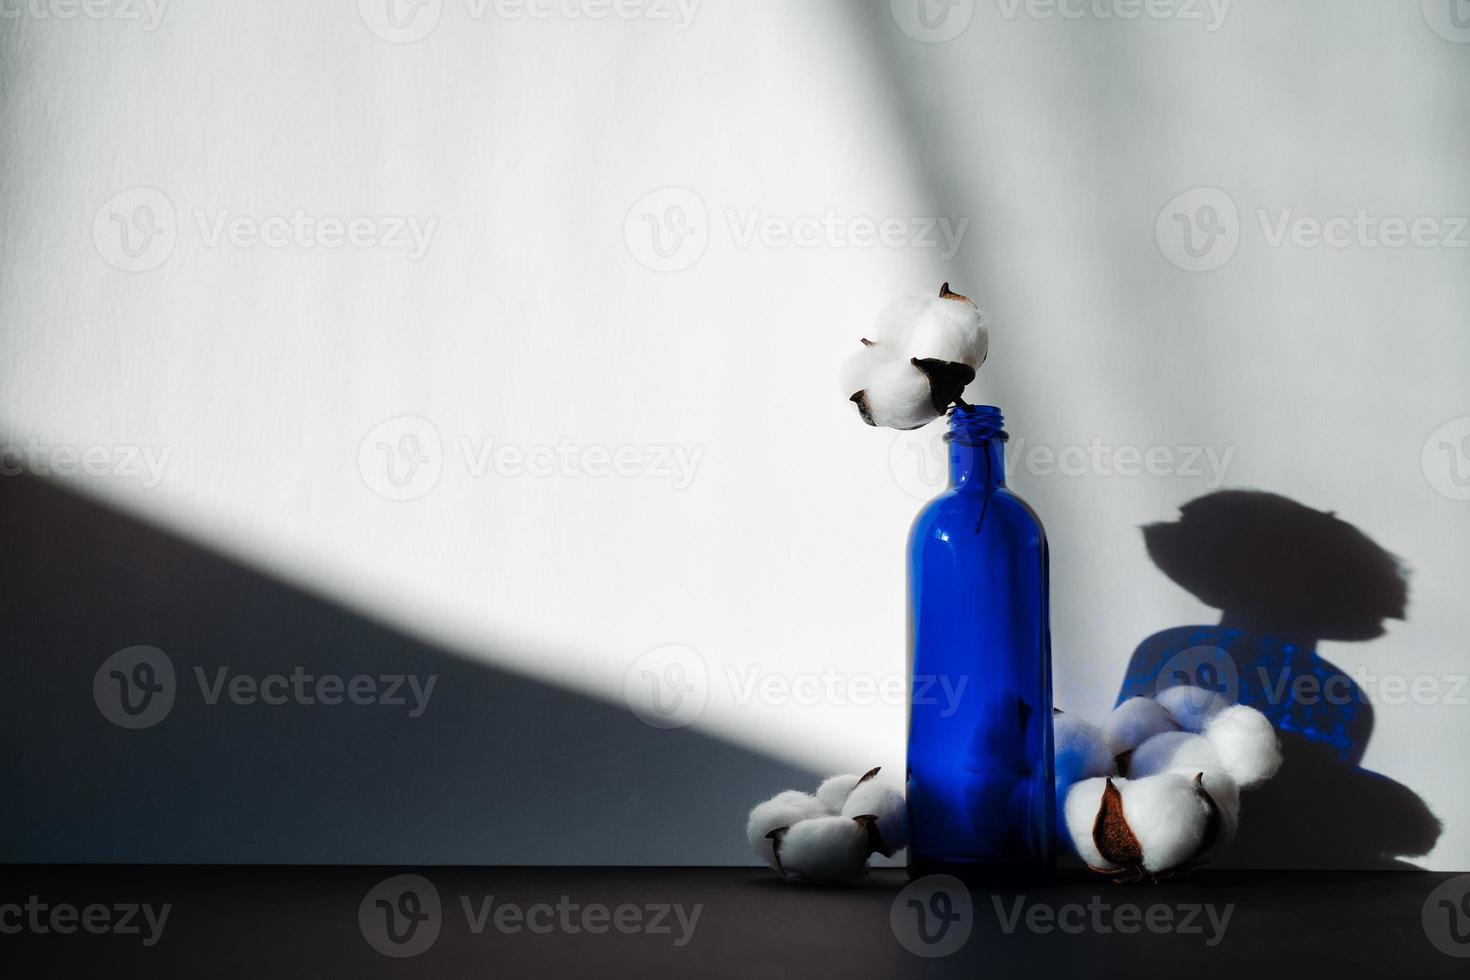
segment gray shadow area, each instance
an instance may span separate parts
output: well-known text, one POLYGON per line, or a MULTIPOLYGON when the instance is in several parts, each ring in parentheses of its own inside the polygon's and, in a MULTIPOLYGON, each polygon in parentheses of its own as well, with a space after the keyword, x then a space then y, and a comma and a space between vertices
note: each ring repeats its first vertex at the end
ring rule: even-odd
POLYGON ((662 731, 646 726, 625 708, 569 693, 425 644, 43 480, 26 475, 0 478, 5 653, 0 659, 0 861, 17 862, 712 865, 752 865, 742 828, 749 806, 783 788, 816 784, 815 774, 688 729, 662 731), (258 677, 299 668, 311 675, 437 675, 426 709, 415 719, 407 686, 405 704, 235 704, 225 694, 211 705, 200 690, 196 667, 213 687, 221 667, 258 677), (111 653, 141 643, 166 651, 176 672, 176 698, 167 716, 151 727, 128 731, 105 718, 93 696, 94 676, 111 653))

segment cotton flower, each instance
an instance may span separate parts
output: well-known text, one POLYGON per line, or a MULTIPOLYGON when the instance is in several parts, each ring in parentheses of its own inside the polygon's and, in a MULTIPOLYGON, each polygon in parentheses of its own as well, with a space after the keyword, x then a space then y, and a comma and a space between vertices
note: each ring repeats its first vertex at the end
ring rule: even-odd
POLYGON ((1214 818, 1212 805, 1197 789, 1195 779, 1171 772, 1134 779, 1103 777, 1089 779, 1075 785, 1067 795, 1064 811, 1067 832, 1078 854, 1093 870, 1115 874, 1126 880, 1169 872, 1186 863, 1202 849, 1214 818))
POLYGON ((751 848, 764 862, 795 881, 822 883, 849 881, 863 874, 869 855, 876 851, 888 857, 908 843, 907 809, 902 793, 875 780, 882 768, 876 767, 861 775, 836 775, 822 781, 815 796, 790 789, 756 806, 748 817, 746 831, 751 848))
POLYGON ((1053 736, 1056 785, 1063 788, 1086 778, 1113 774, 1117 772, 1114 756, 1099 727, 1072 714, 1058 714, 1053 717, 1053 736))
POLYGON ((1063 715, 1054 719, 1059 830, 1089 867, 1127 881, 1158 876, 1188 864, 1218 843, 1229 842, 1237 832, 1241 815, 1241 792, 1259 785, 1277 772, 1283 760, 1273 724, 1260 712, 1245 705, 1232 705, 1216 693, 1196 688, 1171 688, 1154 700, 1133 697, 1119 705, 1095 734, 1090 725, 1063 715), (1099 771, 1104 751, 1124 776, 1099 771), (1064 780, 1078 778, 1069 788, 1064 780))
POLYGON ((830 815, 828 809, 814 796, 795 790, 787 790, 757 805, 749 814, 746 829, 747 839, 754 853, 770 867, 780 869, 769 833, 782 828, 788 828, 811 818, 830 815))
POLYGON ((1163 773, 1158 775, 1129 780, 1122 788, 1122 806, 1129 825, 1142 850, 1141 868, 1151 873, 1166 872, 1182 866, 1202 849, 1211 815, 1209 806, 1201 797, 1194 779, 1179 773, 1163 773))
POLYGON ((826 809, 828 814, 839 814, 850 793, 861 777, 856 774, 840 774, 829 777, 820 784, 815 794, 826 809))
POLYGON ((778 869, 799 881, 807 883, 836 883, 854 880, 864 873, 867 857, 871 852, 869 825, 873 818, 865 815, 855 819, 842 816, 823 815, 804 820, 788 828, 773 830, 771 834, 778 869))
POLYGON ((830 814, 837 814, 842 812, 845 803, 855 787, 871 780, 881 771, 881 767, 876 767, 863 774, 840 774, 829 777, 820 784, 815 794, 830 814))
POLYGON ((1119 757, 1131 751, 1147 739, 1162 732, 1175 730, 1176 725, 1169 713, 1155 701, 1140 696, 1125 701, 1116 707, 1100 728, 1112 754, 1119 757))
POLYGON ((1216 751, 1225 770, 1242 789, 1251 789, 1274 776, 1282 764, 1282 753, 1274 727, 1262 713, 1245 705, 1235 705, 1222 711, 1205 726, 1204 734, 1216 751))
POLYGON ((1128 776, 1135 778, 1171 771, 1193 774, 1200 771, 1223 772, 1223 765, 1212 743, 1202 735, 1179 731, 1171 731, 1158 734, 1148 739, 1136 748, 1129 760, 1128 776))
MULTIPOLYGON (((1120 872, 1124 866, 1120 863, 1115 864, 1103 854, 1094 836, 1094 829, 1097 824, 1102 805, 1102 798, 1109 781, 1109 777, 1097 777, 1084 780, 1072 786, 1067 792, 1062 812, 1064 827, 1075 851, 1084 863, 1094 870, 1105 872, 1120 872)), ((1115 785, 1120 780, 1112 779, 1115 785)))
POLYGON ((908 844, 907 811, 903 795, 873 779, 866 779, 856 785, 843 805, 841 815, 855 820, 869 814, 875 819, 870 828, 874 850, 888 857, 908 844))
MULTIPOLYGON (((1196 780, 1198 791, 1207 794, 1216 809, 1219 822, 1217 836, 1223 843, 1233 839, 1238 828, 1240 805, 1240 787, 1224 766, 1212 742, 1202 735, 1182 731, 1161 733, 1147 740, 1134 750, 1129 761, 1128 776, 1133 779, 1170 772, 1196 780)), ((1206 846, 1214 842, 1207 839, 1206 846)))
POLYGON ((1221 695, 1204 688, 1186 685, 1179 685, 1167 689, 1156 696, 1155 701, 1167 711, 1177 726, 1187 732, 1201 732, 1209 720, 1230 705, 1229 701, 1221 695))
POLYGON ((863 348, 852 355, 842 369, 843 392, 856 404, 861 418, 870 425, 914 430, 943 414, 960 396, 988 355, 988 329, 985 316, 968 298, 952 291, 945 282, 936 297, 908 297, 895 302, 881 314, 871 339, 863 338, 863 348))
POLYGON ((1195 778, 1198 791, 1204 794, 1215 807, 1218 823, 1213 835, 1207 831, 1206 839, 1202 845, 1202 850, 1207 849, 1216 843, 1230 843, 1238 831, 1241 805, 1240 788, 1233 778, 1221 772, 1212 773, 1203 771, 1196 774, 1195 778))

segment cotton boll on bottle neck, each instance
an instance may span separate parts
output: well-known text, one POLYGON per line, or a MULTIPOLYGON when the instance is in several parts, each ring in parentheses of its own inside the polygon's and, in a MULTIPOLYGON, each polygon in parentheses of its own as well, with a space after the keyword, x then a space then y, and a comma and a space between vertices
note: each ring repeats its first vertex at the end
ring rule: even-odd
POLYGON ((948 431, 945 437, 949 452, 950 488, 963 491, 981 491, 1005 486, 1004 445, 1008 439, 1001 410, 994 406, 965 406, 952 407, 948 415, 948 431))

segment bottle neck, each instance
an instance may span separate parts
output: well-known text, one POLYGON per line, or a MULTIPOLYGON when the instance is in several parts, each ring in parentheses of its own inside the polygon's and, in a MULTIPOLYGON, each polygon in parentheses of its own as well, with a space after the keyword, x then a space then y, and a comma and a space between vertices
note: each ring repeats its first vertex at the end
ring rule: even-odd
POLYGON ((949 430, 945 438, 949 448, 950 487, 958 489, 981 491, 1005 485, 1004 445, 1009 437, 1003 428, 1004 420, 1000 409, 992 406, 965 406, 952 408, 949 413, 949 430))

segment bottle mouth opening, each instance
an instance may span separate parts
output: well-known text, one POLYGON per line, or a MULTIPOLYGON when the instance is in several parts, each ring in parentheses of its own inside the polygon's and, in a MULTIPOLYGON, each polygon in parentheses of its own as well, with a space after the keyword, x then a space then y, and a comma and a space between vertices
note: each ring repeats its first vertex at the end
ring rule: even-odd
POLYGON ((984 405, 953 406, 948 413, 949 430, 945 437, 946 442, 958 441, 963 444, 972 444, 977 441, 993 439, 1008 440, 1008 435, 1004 430, 1004 417, 999 407, 984 405))

